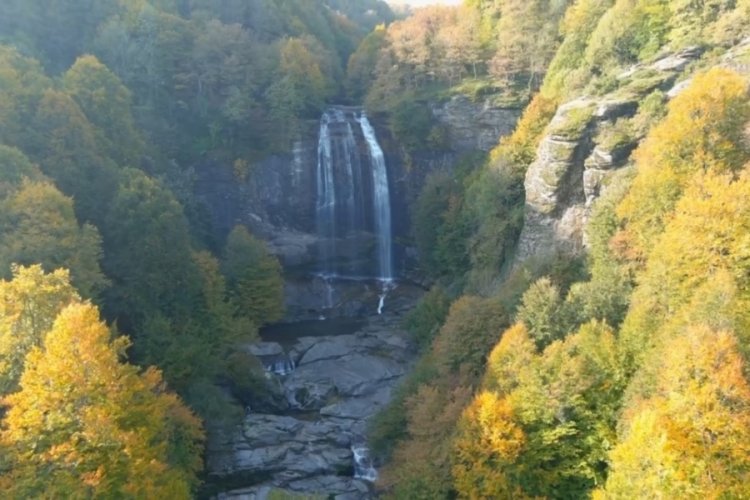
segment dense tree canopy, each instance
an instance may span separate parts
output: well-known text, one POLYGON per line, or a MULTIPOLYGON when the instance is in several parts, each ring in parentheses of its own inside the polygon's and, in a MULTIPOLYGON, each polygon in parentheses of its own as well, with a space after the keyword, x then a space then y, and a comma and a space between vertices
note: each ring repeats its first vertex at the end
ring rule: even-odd
POLYGON ((191 192, 191 164, 200 152, 245 159, 284 145, 294 121, 314 113, 342 91, 340 74, 348 55, 369 29, 389 18, 391 12, 376 0, 348 2, 321 10, 307 2, 216 2, 158 0, 26 2, 11 0, 0 4, 0 274, 2 293, 0 316, 0 390, 4 395, 16 391, 25 365, 31 386, 53 378, 66 384, 79 382, 64 371, 91 358, 104 364, 90 368, 112 376, 79 384, 78 400, 93 399, 82 429, 71 428, 72 406, 53 418, 65 428, 56 429, 39 420, 32 429, 21 421, 36 398, 48 397, 51 408, 65 395, 62 385, 44 395, 21 384, 4 421, 8 461, 2 461, 3 488, 16 496, 95 496, 188 497, 197 484, 199 431, 194 417, 164 388, 160 373, 119 363, 125 344, 111 341, 95 310, 88 310, 54 330, 74 345, 81 335, 92 335, 86 360, 75 359, 79 353, 50 350, 44 345, 54 320, 67 305, 81 306, 82 298, 97 301, 106 317, 134 339, 128 351, 134 363, 159 366, 168 382, 203 416, 239 415, 218 385, 232 379, 227 360, 237 341, 255 338, 258 326, 281 317, 281 268, 256 239, 236 250, 250 255, 232 257, 231 276, 224 276, 219 260, 207 250, 219 246, 204 237, 191 192), (272 109, 269 88, 286 77, 304 106, 282 117, 272 109), (28 451, 46 428, 45 452, 32 457, 28 451), (123 380, 122 395, 101 389, 115 379, 123 380), (304 77, 313 68, 320 74, 316 80, 304 77), (83 465, 71 471, 73 461, 83 465))
MULTIPOLYGON (((718 66, 725 49, 747 34, 747 2, 618 1, 526 2, 475 0, 463 4, 479 13, 472 30, 484 51, 479 77, 508 92, 519 91, 522 83, 540 91, 526 108, 513 134, 501 140, 485 165, 429 177, 416 206, 414 235, 426 268, 457 298, 439 330, 435 329, 435 296, 426 297, 409 329, 433 339, 417 369, 373 432, 380 440, 384 422, 402 429, 389 428, 391 460, 383 471, 382 488, 394 498, 505 498, 743 497, 747 495, 747 361, 750 350, 746 245, 748 144, 748 76, 718 66), (518 234, 511 217, 522 203, 524 175, 559 104, 585 95, 589 100, 605 93, 612 99, 637 100, 638 110, 598 132, 597 144, 616 145, 623 138, 638 144, 630 165, 616 172, 586 215, 587 254, 583 262, 565 256, 515 263, 504 246, 518 234), (684 82, 667 95, 667 84, 639 91, 635 82, 655 76, 644 69, 657 58, 687 47, 703 51, 703 60, 682 72, 684 82), (499 303, 519 323, 503 332, 495 331, 503 321, 484 323, 484 300, 499 303)), ((388 27, 377 44, 380 53, 378 77, 369 90, 371 105, 404 109, 403 101, 439 99, 470 88, 435 70, 449 68, 437 40, 456 23, 449 10, 433 9, 388 27)), ((374 51, 372 42, 351 60, 354 68, 374 51)), ((413 113, 413 131, 422 119, 413 113)))
POLYGON ((283 269, 261 241, 238 225, 223 243, 206 239, 191 188, 196 157, 234 163, 245 177, 253 160, 288 148, 305 123, 332 102, 365 101, 371 113, 383 112, 409 166, 424 153, 446 153, 448 131, 434 121, 433 105, 458 93, 488 106, 526 108, 515 130, 488 155, 468 155, 428 177, 413 208, 414 239, 424 272, 437 284, 405 322, 425 354, 373 428, 378 447, 391 456, 382 473, 384 492, 398 498, 517 498, 742 497, 748 494, 750 303, 748 223, 750 219, 750 102, 747 78, 725 67, 724 52, 750 31, 749 0, 467 0, 459 7, 428 7, 398 21, 380 0, 184 0, 5 0, 0 3, 0 433, 0 488, 11 497, 188 497, 196 491, 203 434, 198 419, 166 385, 175 389, 196 412, 215 421, 242 412, 227 407, 228 393, 249 397, 260 365, 250 356, 231 355, 238 342, 257 338, 258 327, 283 317, 283 269), (604 94, 637 108, 597 131, 596 141, 612 146, 624 137, 640 142, 629 166, 617 174, 587 213, 587 257, 560 256, 512 264, 524 213, 524 178, 559 104, 585 95, 591 100, 604 94), (702 59, 673 73, 686 81, 671 93, 672 80, 656 81, 648 66, 663 55, 687 48, 702 59))
POLYGON ((160 373, 153 368, 139 374, 138 368, 120 361, 128 342, 125 338, 112 339, 109 329, 101 321, 95 307, 88 304, 70 305, 61 311, 40 347, 34 347, 27 356, 19 391, 4 400, 8 410, 0 440, 7 453, 8 469, 0 478, 4 491, 13 497, 100 496, 158 497, 187 498, 201 464, 200 449, 202 434, 199 422, 174 394, 165 392, 160 373))

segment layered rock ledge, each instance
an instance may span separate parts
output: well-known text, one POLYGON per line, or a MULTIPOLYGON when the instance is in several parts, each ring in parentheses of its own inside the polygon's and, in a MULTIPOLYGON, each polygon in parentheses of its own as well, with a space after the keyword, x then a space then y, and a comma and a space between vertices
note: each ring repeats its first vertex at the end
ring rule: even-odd
POLYGON ((222 433, 214 433, 208 444, 208 469, 213 479, 228 484, 237 484, 236 478, 248 477, 257 478, 257 483, 220 494, 219 499, 264 499, 277 487, 291 493, 301 493, 345 500, 358 500, 372 498, 371 484, 355 471, 355 450, 363 449, 368 420, 390 401, 393 390, 410 368, 415 352, 400 327, 401 315, 409 306, 404 302, 386 315, 372 317, 359 329, 352 334, 321 336, 301 336, 292 342, 277 343, 266 342, 250 347, 262 356, 277 356, 283 352, 296 369, 284 376, 267 373, 280 384, 289 409, 279 414, 255 413, 251 407, 238 428, 222 433))

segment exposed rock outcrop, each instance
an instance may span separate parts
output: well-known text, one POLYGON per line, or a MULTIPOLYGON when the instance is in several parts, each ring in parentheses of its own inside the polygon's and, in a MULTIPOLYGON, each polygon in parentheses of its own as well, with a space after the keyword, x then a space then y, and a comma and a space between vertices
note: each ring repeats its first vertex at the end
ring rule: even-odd
POLYGON ((488 151, 496 146, 499 138, 512 132, 519 117, 521 110, 517 108, 504 108, 493 105, 488 98, 475 103, 463 95, 456 95, 445 102, 433 105, 431 108, 434 119, 447 129, 450 149, 455 152, 462 152, 474 150, 488 151))
POLYGON ((684 69, 701 55, 699 48, 690 48, 665 56, 647 65, 637 65, 618 76, 620 87, 610 94, 597 97, 582 97, 559 107, 538 147, 536 159, 528 168, 525 180, 526 199, 524 225, 519 241, 516 261, 521 262, 532 256, 557 253, 580 254, 586 246, 584 231, 592 204, 601 194, 614 172, 627 164, 631 153, 642 138, 636 133, 628 137, 619 137, 617 141, 607 140, 602 131, 615 126, 617 120, 634 117, 643 98, 655 90, 662 90, 672 97, 680 84, 674 85, 684 69))
POLYGON ((236 477, 260 477, 260 484, 222 494, 219 498, 267 498, 272 488, 281 488, 288 491, 320 494, 342 499, 363 499, 372 497, 368 482, 354 477, 354 448, 363 442, 368 419, 384 407, 391 398, 392 390, 408 370, 416 353, 400 329, 400 315, 407 304, 391 307, 392 314, 374 318, 352 334, 299 337, 291 343, 262 342, 246 348, 261 357, 279 355, 281 349, 296 365, 296 370, 285 376, 267 375, 279 380, 292 410, 281 414, 254 413, 251 408, 240 427, 232 431, 210 433, 207 468, 216 482, 236 477))

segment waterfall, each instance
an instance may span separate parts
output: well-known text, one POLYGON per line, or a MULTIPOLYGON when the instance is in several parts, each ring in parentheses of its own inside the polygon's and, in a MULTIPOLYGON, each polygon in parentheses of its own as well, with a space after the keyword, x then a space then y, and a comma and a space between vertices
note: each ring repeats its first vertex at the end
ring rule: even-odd
POLYGON ((282 376, 287 375, 294 371, 296 367, 295 362, 286 354, 280 354, 278 355, 272 355, 258 356, 259 359, 267 372, 282 376))
POLYGON ((329 122, 330 116, 326 113, 321 118, 318 144, 317 181, 316 220, 318 234, 320 238, 319 247, 324 273, 332 273, 331 260, 335 254, 336 238, 336 200, 334 170, 329 122))
POLYGON ((327 110, 320 119, 318 142, 316 220, 319 248, 320 273, 324 276, 333 277, 370 275, 382 281, 391 281, 394 276, 392 250, 392 237, 390 195, 387 169, 383 151, 378 142, 373 128, 364 112, 357 108, 338 106, 327 110), (366 255, 373 246, 376 250, 373 255, 366 255), (366 260, 370 262, 369 267, 362 263, 366 260), (378 266, 373 272, 373 264, 378 266), (375 244, 370 243, 374 236, 375 244), (364 235, 370 235, 368 241, 364 235))
POLYGON ((393 277, 391 217, 389 186, 384 154, 378 142, 374 131, 364 111, 359 120, 363 134, 367 143, 370 155, 373 184, 373 193, 375 224, 375 230, 377 238, 379 278, 384 281, 391 281, 393 277))
POLYGON ((350 232, 355 232, 360 228, 364 227, 364 191, 361 178, 361 163, 353 130, 350 122, 346 122, 346 133, 344 143, 344 158, 348 180, 347 201, 347 212, 350 232))
POLYGON ((381 292, 377 312, 382 313, 386 296, 393 288, 394 272, 390 190, 385 156, 367 115, 359 108, 336 106, 325 111, 320 120, 318 137, 316 220, 318 241, 319 275, 327 288, 321 299, 323 309, 332 309, 333 281, 355 277, 366 277, 380 281, 381 292))
POLYGON ((363 443, 358 443, 351 446, 354 464, 354 476, 356 479, 360 479, 372 482, 376 481, 378 477, 377 471, 373 465, 372 461, 369 455, 370 451, 368 447, 363 443))

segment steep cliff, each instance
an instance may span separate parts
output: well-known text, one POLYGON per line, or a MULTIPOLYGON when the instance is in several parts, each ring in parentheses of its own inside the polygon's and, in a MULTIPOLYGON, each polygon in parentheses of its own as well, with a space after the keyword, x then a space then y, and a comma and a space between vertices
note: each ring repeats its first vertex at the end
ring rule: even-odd
MULTIPOLYGON (((662 57, 651 63, 636 65, 617 76, 616 90, 602 95, 587 95, 563 104, 558 109, 538 147, 535 160, 528 168, 525 179, 526 198, 523 229, 518 244, 516 264, 533 256, 556 253, 581 254, 586 248, 585 228, 593 202, 601 195, 614 175, 629 164, 630 156, 647 130, 646 107, 660 100, 668 100, 676 96, 686 85, 695 66, 701 66, 702 51, 697 47, 692 47, 662 57)), ((747 39, 723 56, 717 63, 747 73, 747 62, 750 40, 747 39)))
MULTIPOLYGON (((268 241, 271 248, 288 268, 309 266, 315 262, 316 229, 315 220, 317 151, 319 125, 317 121, 307 121, 289 150, 238 166, 229 161, 208 157, 194 164, 195 177, 194 190, 209 218, 215 240, 222 241, 235 224, 243 224, 268 241)), ((435 170, 452 168, 457 157, 470 151, 488 151, 497 143, 497 138, 512 131, 521 110, 494 107, 488 100, 474 102, 463 96, 455 96, 447 101, 432 103, 430 109, 435 123, 441 125, 445 133, 445 146, 437 152, 426 147, 410 154, 408 160, 398 137, 394 137, 387 126, 388 116, 375 116, 372 121, 385 154, 391 188, 394 241, 402 242, 410 238, 411 208, 428 173, 435 170)), ((402 249, 397 258, 403 261, 406 257, 402 249)))

